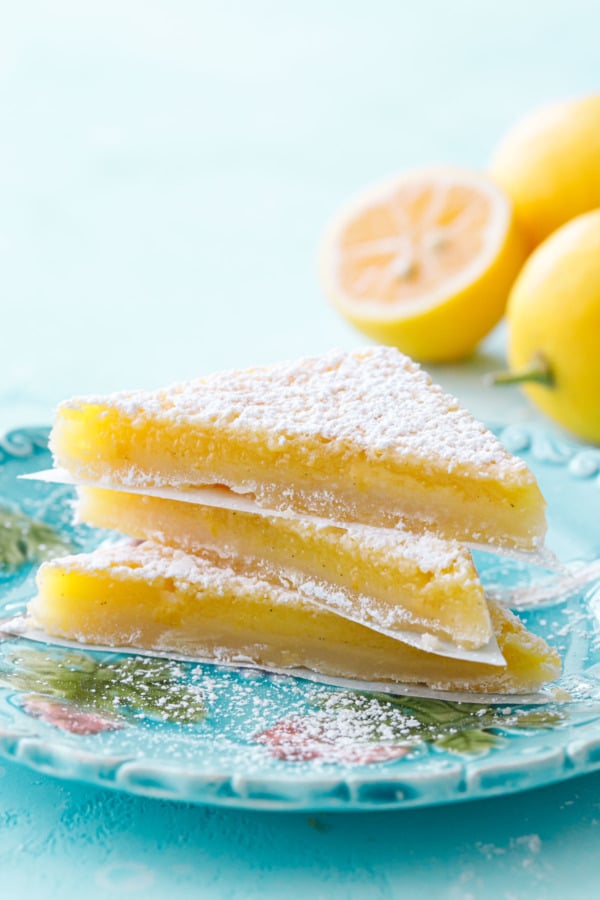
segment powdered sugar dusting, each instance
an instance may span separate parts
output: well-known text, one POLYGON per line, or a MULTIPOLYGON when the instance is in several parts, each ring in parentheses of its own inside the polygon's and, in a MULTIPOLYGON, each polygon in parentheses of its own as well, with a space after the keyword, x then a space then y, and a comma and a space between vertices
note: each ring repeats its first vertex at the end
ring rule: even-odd
POLYGON ((436 384, 419 366, 394 348, 374 347, 347 353, 332 351, 322 356, 242 371, 218 373, 157 392, 130 392, 115 394, 108 398, 90 398, 69 404, 96 403, 116 408, 139 424, 149 419, 197 429, 225 429, 239 434, 262 433, 269 446, 283 451, 287 442, 309 437, 325 443, 335 442, 348 445, 368 459, 423 460, 439 470, 467 469, 478 477, 503 477, 509 480, 534 480, 524 463, 509 454, 499 441, 436 384))
MULTIPOLYGON (((192 554, 168 545, 151 541, 140 542, 125 540, 114 544, 104 544, 91 553, 69 555, 44 563, 44 567, 54 567, 63 572, 85 572, 105 574, 108 570, 115 579, 139 581, 149 584, 172 582, 175 588, 185 590, 191 587, 217 596, 234 593, 240 596, 268 597, 270 603, 299 605, 308 608, 327 605, 342 614, 349 613, 349 596, 343 590, 325 582, 317 582, 305 577, 294 577, 294 572, 287 572, 279 584, 265 564, 260 572, 246 572, 234 558, 216 560, 209 555, 192 554)), ((377 617, 381 616, 379 605, 373 599, 364 597, 363 619, 375 616, 371 607, 377 606, 377 617)), ((383 621, 382 625, 398 624, 403 618, 401 609, 390 610, 390 621, 383 621)))
POLYGON ((254 596, 258 593, 267 594, 272 602, 291 600, 288 592, 261 581, 238 574, 227 564, 216 565, 209 560, 199 556, 193 556, 177 549, 148 541, 143 543, 126 541, 115 544, 101 546, 91 553, 66 556, 46 563, 42 567, 53 567, 66 572, 85 572, 106 574, 107 570, 116 579, 139 581, 152 585, 166 581, 172 582, 176 589, 187 589, 191 586, 201 592, 206 591, 218 596, 232 591, 241 595, 254 596))
POLYGON ((433 572, 440 573, 445 570, 461 570, 461 577, 466 577, 469 571, 473 573, 470 552, 458 541, 443 538, 428 530, 412 530, 398 523, 394 529, 377 527, 353 523, 336 523, 316 517, 286 516, 281 525, 307 541, 316 535, 323 544, 337 545, 356 557, 369 559, 375 554, 381 555, 385 560, 398 565, 405 561, 410 561, 422 572, 433 572))

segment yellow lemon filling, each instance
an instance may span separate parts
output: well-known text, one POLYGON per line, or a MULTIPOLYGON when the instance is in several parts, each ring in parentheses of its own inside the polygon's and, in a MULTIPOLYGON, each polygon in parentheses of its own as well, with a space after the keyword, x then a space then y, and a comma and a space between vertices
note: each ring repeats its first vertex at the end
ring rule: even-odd
POLYGON ((405 530, 378 529, 356 525, 334 525, 324 520, 286 516, 260 515, 119 491, 80 487, 77 511, 79 520, 94 526, 117 530, 139 539, 158 541, 209 559, 223 559, 240 574, 260 577, 278 585, 294 589, 315 602, 349 618, 383 631, 406 629, 433 634, 469 648, 480 648, 492 638, 492 627, 484 593, 469 552, 457 542, 446 541, 427 532, 415 533, 405 530))

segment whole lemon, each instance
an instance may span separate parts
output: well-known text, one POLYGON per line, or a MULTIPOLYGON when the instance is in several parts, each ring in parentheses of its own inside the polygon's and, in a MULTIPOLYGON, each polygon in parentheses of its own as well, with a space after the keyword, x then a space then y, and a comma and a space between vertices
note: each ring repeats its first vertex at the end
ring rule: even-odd
POLYGON ((514 380, 521 380, 525 391, 539 408, 557 422, 581 438, 600 444, 600 209, 578 217, 554 233, 529 258, 518 277, 509 296, 507 318, 509 332, 508 355, 514 380))
POLYGON ((507 134, 492 158, 490 174, 512 199, 518 221, 528 239, 532 249, 555 230, 576 216, 600 207, 600 94, 549 106, 531 114, 507 134))

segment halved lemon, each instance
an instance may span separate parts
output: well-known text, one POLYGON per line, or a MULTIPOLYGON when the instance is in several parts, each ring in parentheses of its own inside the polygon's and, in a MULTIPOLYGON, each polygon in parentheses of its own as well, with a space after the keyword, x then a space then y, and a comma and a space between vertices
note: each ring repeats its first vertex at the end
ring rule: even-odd
POLYGON ((412 357, 429 362, 451 361, 465 357, 502 317, 510 288, 526 257, 524 240, 517 227, 510 199, 486 175, 466 169, 438 167, 409 172, 361 194, 333 223, 326 233, 321 252, 321 276, 325 293, 342 314, 359 329, 379 342, 394 345, 412 357))

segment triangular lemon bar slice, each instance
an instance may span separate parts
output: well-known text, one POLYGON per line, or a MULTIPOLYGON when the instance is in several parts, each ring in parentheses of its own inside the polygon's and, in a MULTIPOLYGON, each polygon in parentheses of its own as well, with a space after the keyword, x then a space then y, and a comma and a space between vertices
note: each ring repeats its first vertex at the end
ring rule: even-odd
POLYGON ((416 364, 393 348, 374 347, 350 353, 335 352, 297 362, 212 375, 155 392, 131 392, 71 401, 60 406, 51 439, 56 465, 67 469, 76 480, 137 490, 152 487, 177 486, 188 489, 217 484, 248 495, 265 508, 387 527, 414 518, 450 538, 531 550, 541 544, 545 531, 544 502, 534 477, 523 462, 510 455, 497 439, 430 379, 416 364))
POLYGON ((559 676, 559 656, 540 638, 527 632, 515 615, 497 606, 489 605, 495 634, 507 666, 502 667, 441 657, 409 646, 308 602, 299 595, 258 579, 241 576, 224 564, 219 565, 155 543, 104 547, 88 554, 67 557, 43 564, 38 574, 38 595, 29 606, 34 622, 52 636, 94 644, 152 650, 165 655, 183 655, 229 663, 252 663, 263 668, 292 669, 302 667, 323 675, 385 683, 424 683, 437 689, 526 693, 559 676))
POLYGON ((223 560, 240 574, 258 577, 299 592, 305 597, 348 618, 396 637, 401 630, 429 634, 470 649, 481 648, 492 639, 492 625, 483 589, 468 550, 457 542, 445 540, 427 532, 414 533, 402 528, 382 529, 352 524, 342 525, 311 517, 261 515, 138 494, 80 486, 77 508, 77 520, 96 526, 116 530, 135 538, 161 542, 205 558, 223 560))

